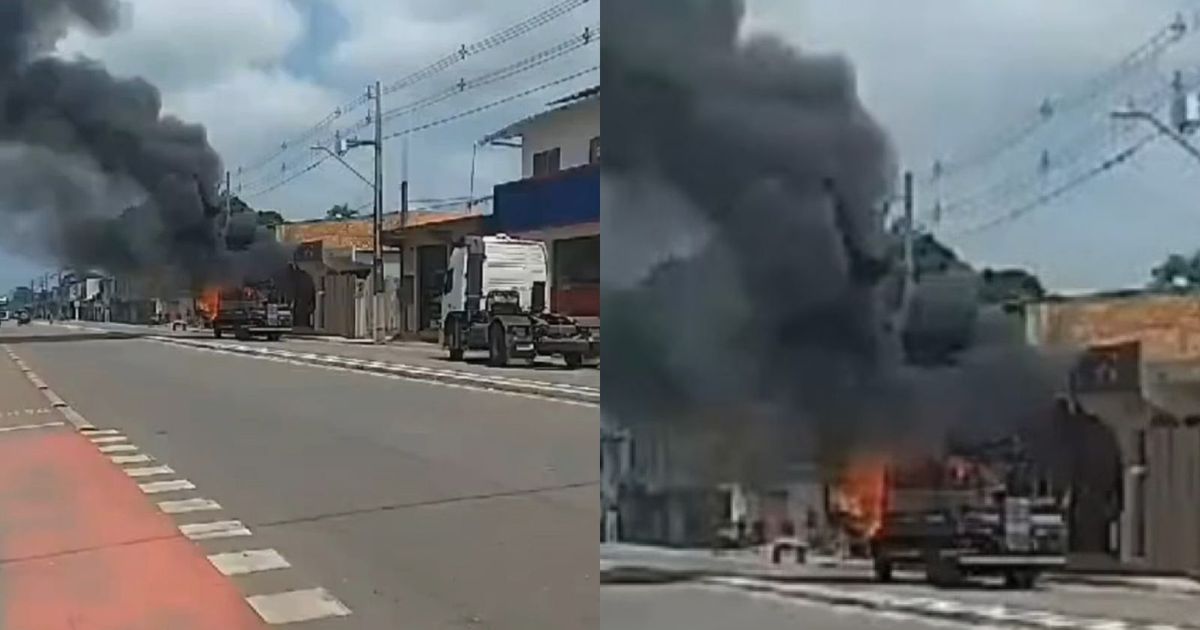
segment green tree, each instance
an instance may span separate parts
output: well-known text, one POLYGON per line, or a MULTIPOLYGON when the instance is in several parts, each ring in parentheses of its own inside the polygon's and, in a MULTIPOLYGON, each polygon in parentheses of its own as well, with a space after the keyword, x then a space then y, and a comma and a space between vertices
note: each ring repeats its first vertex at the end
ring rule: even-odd
POLYGON ((282 215, 276 211, 257 211, 257 221, 258 225, 266 227, 273 227, 282 224, 286 222, 282 215))
POLYGON ((1148 285, 1150 289, 1164 291, 1190 291, 1200 288, 1200 251, 1187 256, 1179 254, 1171 254, 1161 263, 1151 270, 1151 280, 1148 285))
POLYGON ((356 218, 359 216, 359 211, 349 208, 348 204, 338 204, 331 207, 326 214, 326 218, 330 220, 346 220, 356 218))
POLYGON ((1046 296, 1046 291, 1042 284, 1037 276, 1023 269, 1017 268, 994 269, 986 268, 981 273, 982 284, 980 296, 983 303, 988 304, 1007 304, 1039 300, 1046 296))

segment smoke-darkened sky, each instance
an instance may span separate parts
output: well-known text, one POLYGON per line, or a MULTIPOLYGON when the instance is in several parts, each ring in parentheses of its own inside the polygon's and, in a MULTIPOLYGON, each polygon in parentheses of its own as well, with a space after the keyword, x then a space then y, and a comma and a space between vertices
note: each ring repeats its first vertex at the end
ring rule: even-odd
MULTIPOLYGON (((211 143, 230 168, 255 162, 273 152, 283 140, 303 132, 341 104, 359 96, 371 80, 394 81, 460 48, 529 18, 554 3, 543 0, 514 0, 482 6, 471 0, 227 0, 125 0, 128 9, 116 33, 104 39, 76 31, 60 45, 60 55, 83 53, 100 59, 118 76, 144 76, 161 89, 165 110, 206 126, 211 143)), ((487 134, 545 108, 548 102, 593 84, 599 79, 592 73, 410 137, 409 168, 413 201, 463 196, 469 192, 473 143, 487 134)), ((599 22, 599 2, 592 1, 520 37, 386 98, 384 107, 397 107, 442 92, 456 83, 504 67, 557 44, 599 22)), ((331 161, 285 187, 246 199, 256 207, 277 210, 289 218, 312 218, 340 202, 359 208, 370 202, 370 193, 355 176, 331 161)), ((513 77, 445 100, 406 120, 390 121, 388 131, 446 117, 575 73, 598 63, 599 51, 593 45, 513 77)), ((479 150, 476 194, 520 175, 519 157, 513 149, 489 148, 479 150)), ((29 279, 41 266, 0 249, 0 290, 29 279)), ((395 208, 403 166, 400 141, 388 144, 386 207, 395 208)), ((256 178, 271 184, 281 171, 278 160, 246 180, 248 194, 256 178)), ((291 169, 305 164, 312 156, 303 149, 287 160, 291 169)), ((370 168, 369 150, 348 157, 361 170, 370 168)))
MULTIPOLYGON (((891 133, 901 164, 928 174, 935 159, 981 147, 988 138, 1034 117, 1043 99, 1069 93, 1112 66, 1170 22, 1177 10, 1189 17, 1200 5, 1186 0, 1004 0, 914 0, 896 3, 872 0, 748 0, 753 27, 771 31, 804 48, 844 53, 854 62, 864 103, 891 133)), ((1200 246, 1200 219, 1193 192, 1200 181, 1200 165, 1168 142, 1158 142, 1140 153, 1137 159, 1004 226, 968 236, 954 236, 955 229, 1007 213, 1037 191, 1040 149, 1050 150, 1052 165, 1074 157, 1069 147, 1086 144, 1074 169, 1061 169, 1068 176, 1124 145, 1108 144, 1111 128, 1099 122, 1096 143, 1077 143, 1078 131, 1066 114, 1035 137, 1025 151, 1002 159, 966 181, 956 195, 973 197, 981 190, 990 192, 955 220, 947 213, 943 236, 976 263, 1031 266, 1053 288, 1067 290, 1139 285, 1147 279, 1149 269, 1171 251, 1190 251, 1200 246)), ((1200 34, 1189 18, 1191 33, 1132 84, 1140 94, 1149 85, 1163 87, 1173 70, 1200 68, 1200 34)), ((1118 106, 1127 90, 1116 90, 1104 97, 1102 108, 1118 106)), ((932 203, 933 190, 918 191, 927 218, 932 203)))

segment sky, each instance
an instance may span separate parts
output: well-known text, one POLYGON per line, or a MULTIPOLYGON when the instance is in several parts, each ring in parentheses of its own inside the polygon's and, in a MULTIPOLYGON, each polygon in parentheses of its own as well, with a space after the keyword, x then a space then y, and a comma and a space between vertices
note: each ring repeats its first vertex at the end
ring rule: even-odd
MULTIPOLYGON (((773 32, 808 53, 845 55, 854 66, 863 102, 890 134, 899 166, 916 172, 918 218, 977 265, 1026 266, 1057 291, 1141 286, 1153 266, 1170 252, 1191 252, 1200 246, 1200 211, 1191 193, 1200 181, 1200 164, 1168 141, 1156 140, 1127 161, 1043 204, 1029 204, 1135 141, 1144 130, 1107 121, 1107 112, 1130 98, 1163 88, 1176 68, 1200 79, 1200 30, 1192 20, 1200 0, 749 0, 749 30, 773 32), (932 179, 933 163, 960 164, 959 156, 986 149, 1037 117, 1039 104, 1082 92, 1098 95, 1077 109, 1063 107, 1014 148, 997 152, 969 171, 932 179), (1190 32, 1153 62, 1113 80, 1105 73, 1170 22, 1178 11, 1186 14, 1190 32), (971 232, 1011 213, 1018 218, 971 232), (934 222, 939 199, 944 210, 934 222)), ((316 218, 337 202, 359 207, 370 202, 370 192, 352 173, 331 160, 271 191, 318 156, 306 146, 363 121, 366 107, 347 110, 309 138, 299 137, 342 105, 354 102, 375 79, 389 85, 459 49, 547 9, 555 0, 254 0, 129 0, 124 29, 103 40, 76 33, 60 44, 59 54, 97 57, 118 75, 142 75, 162 88, 165 107, 173 115, 204 124, 234 177, 235 187, 256 208, 277 210, 289 219, 316 218)), ((599 76, 595 72, 427 130, 386 143, 386 208, 397 207, 399 183, 406 169, 414 201, 464 196, 471 187, 472 146, 481 136, 544 108, 548 101, 593 84, 599 76)), ((443 71, 384 95, 385 110, 416 102, 545 50, 598 23, 601 0, 592 1, 510 42, 473 55, 443 71)), ((388 133, 449 117, 586 69, 599 62, 594 44, 510 78, 467 90, 413 113, 388 119, 388 133)), ((520 175, 518 157, 513 149, 486 147, 477 151, 475 193, 520 175)), ((24 281, 45 266, 0 252, 0 288, 24 281)), ((348 157, 364 173, 371 168, 369 149, 359 149, 348 157)), ((1149 101, 1160 114, 1165 102, 1149 101)))
MULTIPOLYGON (((845 55, 855 68, 860 93, 868 109, 890 133, 900 167, 916 173, 918 219, 976 265, 1023 266, 1037 273, 1047 285, 1061 292, 1144 286, 1151 268, 1171 252, 1194 252, 1200 245, 1200 209, 1195 192, 1200 181, 1200 163, 1166 139, 1156 140, 1127 161, 1043 204, 1031 204, 1135 141, 1148 129, 1110 121, 1108 114, 1139 94, 1151 94, 1167 85, 1175 69, 1195 81, 1200 63, 1200 31, 1193 19, 1200 2, 1175 0, 946 0, 749 0, 750 30, 773 32, 806 52, 845 55), (1137 73, 1110 71, 1172 20, 1182 12, 1190 32, 1137 73), (1085 106, 1063 107, 1010 150, 994 151, 1038 116, 1042 101, 1071 103, 1074 94, 1096 94, 1085 106), (995 156, 954 176, 932 177, 935 160, 952 165, 956 156, 977 154, 995 156), (944 200, 939 222, 932 221, 937 199, 944 200), (985 228, 995 218, 1015 214, 1019 217, 985 228), (1042 171, 1042 152, 1048 153, 1050 167, 1042 171)), ((1153 111, 1165 118, 1168 112, 1160 105, 1153 111)))
MULTIPOLYGON (((570 40, 582 41, 584 29, 599 27, 599 0, 591 0, 515 38, 469 56, 396 91, 385 88, 461 49, 564 3, 560 0, 509 0, 483 3, 471 0, 127 0, 122 29, 105 39, 74 31, 59 45, 57 55, 83 55, 100 60, 117 76, 143 76, 160 88, 166 113, 204 125, 242 197, 257 209, 279 211, 288 219, 317 218, 333 205, 343 203, 370 211, 371 191, 347 169, 333 160, 284 184, 320 155, 308 147, 365 120, 369 106, 348 109, 306 139, 302 136, 340 107, 360 99, 368 85, 380 80, 385 87, 383 110, 402 109, 384 125, 385 135, 442 120, 580 73, 580 76, 407 136, 385 142, 385 209, 398 209, 400 181, 407 172, 413 209, 433 200, 466 196, 471 189, 473 145, 484 136, 545 108, 552 101, 598 83, 599 72, 585 73, 600 62, 595 42, 513 75, 464 90, 407 114, 405 107, 514 64, 570 40), (280 145, 290 140, 289 149, 278 156, 280 145)), ((520 177, 520 150, 489 146, 477 149, 475 195, 486 195, 494 185, 520 177)), ((28 281, 49 268, 45 261, 30 261, 0 250, 0 291, 28 281)), ((346 157, 353 166, 369 176, 373 167, 371 149, 359 148, 346 157)), ((370 127, 352 132, 368 138, 370 127)))

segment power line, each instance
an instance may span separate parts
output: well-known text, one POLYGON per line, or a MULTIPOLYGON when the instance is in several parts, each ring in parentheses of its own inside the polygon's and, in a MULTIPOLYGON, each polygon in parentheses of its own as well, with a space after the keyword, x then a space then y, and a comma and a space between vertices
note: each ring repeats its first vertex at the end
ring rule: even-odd
POLYGON ((947 178, 982 165, 1022 143, 1053 120, 1061 119, 1064 113, 1093 102, 1103 95, 1126 83, 1142 71, 1148 68, 1172 46, 1189 34, 1189 27, 1180 14, 1171 23, 1158 30, 1147 40, 1107 69, 1086 82, 1076 90, 1061 98, 1044 100, 1034 115, 999 133, 982 147, 957 160, 938 163, 929 179, 947 178))
MULTIPOLYGON (((1038 168, 1018 171, 973 194, 961 196, 946 204, 940 203, 934 210, 936 224, 947 214, 976 214, 988 206, 1013 206, 1012 198, 1025 191, 1045 189, 1056 177, 1056 173, 1064 173, 1065 181, 1072 185, 1079 175, 1067 175, 1070 168, 1095 154, 1097 149, 1108 144, 1102 125, 1111 128, 1114 124, 1109 111, 1105 109, 1099 113, 1096 119, 1086 119, 1074 129, 1076 133, 1066 142, 1059 146, 1043 150, 1039 156, 1038 168)), ((1161 83, 1148 94, 1129 98, 1127 107, 1131 109, 1153 109, 1166 103, 1177 89, 1190 90, 1200 84, 1200 74, 1193 72, 1187 79, 1183 73, 1179 73, 1178 89, 1173 81, 1170 85, 1161 83)), ((1117 127, 1119 133, 1131 135, 1132 131, 1120 131, 1125 127, 1117 127)))
POLYGON ((412 103, 390 109, 384 113, 383 120, 387 121, 432 105, 462 93, 501 81, 534 69, 580 49, 599 42, 599 26, 585 28, 582 34, 574 36, 555 45, 502 68, 486 73, 468 81, 462 79, 456 84, 438 93, 412 103))
POLYGON ((526 20, 502 30, 472 44, 463 46, 430 65, 385 86, 383 90, 383 94, 390 94, 438 73, 468 58, 522 36, 563 16, 588 3, 591 0, 562 0, 526 20))
POLYGON ((245 198, 253 198, 261 196, 274 191, 286 185, 317 168, 330 158, 326 154, 304 168, 294 173, 288 177, 262 190, 244 194, 245 198))
POLYGON ((383 137, 385 141, 397 138, 409 133, 413 133, 422 131, 458 120, 533 94, 598 71, 600 66, 596 64, 586 69, 503 98, 442 118, 394 132, 383 137))
MULTIPOLYGON (((394 132, 383 137, 384 141, 395 139, 409 133, 415 133, 446 124, 474 115, 571 81, 598 71, 600 66, 598 64, 585 69, 507 96, 502 98, 425 123, 394 132)), ((324 154, 321 158, 286 178, 262 190, 246 194, 248 198, 256 197, 277 190, 316 168, 330 158, 324 154)))
MULTIPOLYGON (((435 75, 470 57, 497 47, 534 31, 563 17, 593 0, 561 0, 534 15, 469 45, 464 45, 431 64, 390 84, 382 91, 386 94, 392 93, 435 75)), ((298 147, 302 147, 339 119, 363 106, 369 99, 365 93, 348 101, 328 114, 323 119, 295 137, 280 143, 279 148, 247 165, 240 166, 237 171, 238 176, 258 170, 298 147)))
POLYGON ((1016 220, 1045 205, 1061 197, 1067 193, 1126 162, 1148 145, 1160 137, 1158 133, 1145 135, 1132 145, 1116 153, 1090 169, 1074 177, 1052 190, 1041 195, 1029 202, 1015 207, 995 218, 982 224, 957 232, 953 236, 966 236, 989 230, 999 226, 1016 220))

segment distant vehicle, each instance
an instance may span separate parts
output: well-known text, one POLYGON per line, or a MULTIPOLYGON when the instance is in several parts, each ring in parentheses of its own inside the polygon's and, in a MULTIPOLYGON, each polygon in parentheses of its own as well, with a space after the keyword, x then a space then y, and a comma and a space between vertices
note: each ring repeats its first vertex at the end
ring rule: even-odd
POLYGON ((1062 502, 1051 495, 1014 439, 955 452, 941 460, 914 461, 888 469, 884 483, 882 519, 869 539, 877 579, 889 582, 894 566, 911 565, 923 566, 930 584, 952 586, 973 575, 1001 575, 1010 588, 1032 589, 1041 573, 1066 566, 1067 530, 1062 502))
POLYGON ((280 296, 271 283, 262 283, 233 289, 211 290, 205 293, 201 306, 210 322, 214 337, 220 339, 228 331, 237 339, 244 340, 257 336, 276 341, 293 330, 293 319, 291 305, 280 296))
POLYGON ((22 309, 17 311, 16 316, 17 321, 18 325, 23 325, 30 324, 32 320, 30 313, 26 310, 22 309))
POLYGON ((446 313, 443 330, 443 342, 452 360, 463 360, 465 350, 487 350, 492 366, 506 366, 513 358, 533 361, 539 356, 561 356, 569 368, 576 368, 599 355, 599 330, 581 325, 570 317, 546 311, 546 289, 548 274, 548 258, 545 243, 497 235, 493 236, 470 236, 453 249, 443 284, 442 312, 446 313))

